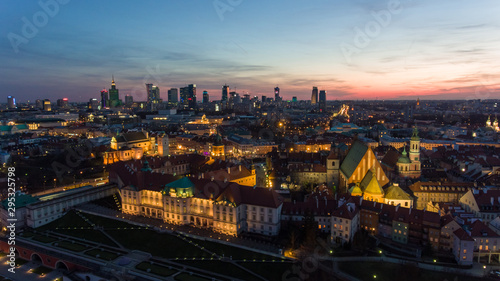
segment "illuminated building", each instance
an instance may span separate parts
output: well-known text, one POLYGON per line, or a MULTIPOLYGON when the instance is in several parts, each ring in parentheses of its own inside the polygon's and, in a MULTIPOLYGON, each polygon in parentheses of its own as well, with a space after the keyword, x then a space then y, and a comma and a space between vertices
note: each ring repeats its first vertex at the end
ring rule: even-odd
POLYGON ((116 87, 116 85, 113 76, 112 81, 111 87, 109 90, 109 105, 105 105, 107 106, 112 107, 117 107, 122 105, 122 101, 119 98, 119 91, 116 87))
POLYGON ((168 90, 168 105, 172 106, 176 106, 178 102, 178 89, 176 88, 172 88, 168 90))
POLYGON ((43 110, 46 111, 51 111, 51 103, 49 99, 45 99, 43 102, 43 110))
POLYGON ((7 99, 8 108, 11 109, 15 109, 17 107, 16 104, 16 99, 12 96, 8 96, 7 99))
POLYGON ((316 105, 318 101, 318 89, 317 87, 313 87, 311 99, 311 105, 316 105))

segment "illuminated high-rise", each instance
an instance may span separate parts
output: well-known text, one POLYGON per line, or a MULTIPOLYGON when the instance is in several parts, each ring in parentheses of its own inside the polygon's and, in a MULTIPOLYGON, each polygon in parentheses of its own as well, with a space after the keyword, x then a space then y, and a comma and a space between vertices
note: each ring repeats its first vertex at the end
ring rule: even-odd
POLYGON ((318 106, 320 112, 325 112, 326 108, 326 92, 325 90, 321 90, 319 93, 319 97, 318 106))
POLYGON ((172 88, 168 90, 168 104, 172 106, 173 106, 177 105, 178 101, 178 89, 176 88, 172 88))
POLYGON ((182 105, 184 109, 194 109, 197 107, 196 100, 196 84, 190 84, 186 87, 184 87, 180 88, 180 102, 182 105))
POLYGON ((101 108, 103 108, 110 107, 109 102, 109 98, 108 91, 105 89, 104 88, 101 92, 101 108))
POLYGON ((116 87, 116 85, 113 76, 112 81, 111 87, 109 90, 109 105, 106 106, 111 107, 116 107, 121 105, 122 103, 120 99, 119 98, 119 91, 116 87))
POLYGON ((222 103, 226 103, 228 102, 229 86, 225 84, 222 88, 222 94, 221 101, 222 103))
POLYGON ((209 102, 209 95, 207 91, 203 91, 203 104, 208 104, 209 102))
POLYGON ((8 108, 10 109, 14 109, 18 106, 16 106, 16 101, 14 97, 12 96, 8 96, 7 98, 8 108))
POLYGON ((318 101, 318 89, 317 87, 313 87, 311 99, 311 105, 316 105, 318 101))
POLYGON ((51 103, 49 99, 45 99, 43 102, 43 110, 46 111, 51 111, 51 103))
POLYGON ((280 96, 280 91, 279 87, 275 87, 274 89, 275 97, 275 102, 280 102, 282 100, 280 96))

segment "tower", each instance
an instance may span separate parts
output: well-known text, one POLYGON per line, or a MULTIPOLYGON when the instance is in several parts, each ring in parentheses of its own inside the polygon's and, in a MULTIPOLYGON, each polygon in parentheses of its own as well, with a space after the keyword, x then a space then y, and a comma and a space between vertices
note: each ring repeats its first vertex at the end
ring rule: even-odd
POLYGON ((340 161, 338 153, 336 153, 336 149, 332 143, 329 156, 327 158, 327 186, 330 188, 338 188, 339 184, 339 176, 340 161))
POLYGON ((488 116, 488 118, 486 122, 486 126, 489 127, 491 127, 492 123, 491 122, 490 116, 488 116))
POLYGON ((411 172, 417 176, 420 176, 421 172, 420 151, 420 139, 418 135, 418 130, 416 126, 415 127, 410 142, 410 149, 409 158, 411 163, 410 168, 411 172))
POLYGON ((281 102, 280 91, 279 87, 275 87, 274 89, 275 95, 275 102, 280 102, 280 100, 281 102))
POLYGON ((107 104, 106 106, 112 107, 116 107, 120 105, 121 105, 121 101, 119 99, 119 91, 116 87, 116 85, 114 79, 114 75, 112 78, 112 82, 111 87, 109 90, 109 105, 107 104))
POLYGON ((229 87, 226 83, 222 88, 222 92, 221 101, 223 103, 227 103, 228 101, 229 87))
POLYGON ((207 91, 205 91, 207 90, 203 91, 203 104, 208 104, 209 102, 209 95, 207 91))
POLYGON ((311 105, 316 105, 318 101, 318 89, 317 87, 313 87, 311 99, 311 105))
POLYGON ((319 97, 318 106, 320 112, 325 112, 326 108, 326 92, 325 90, 321 90, 319 93, 319 97))
POLYGON ((178 89, 176 88, 170 88, 172 89, 168 90, 168 103, 170 106, 174 106, 177 105, 178 101, 178 89))
POLYGON ((167 135, 164 133, 157 135, 158 154, 161 157, 170 155, 169 154, 169 140, 168 135, 167 135))

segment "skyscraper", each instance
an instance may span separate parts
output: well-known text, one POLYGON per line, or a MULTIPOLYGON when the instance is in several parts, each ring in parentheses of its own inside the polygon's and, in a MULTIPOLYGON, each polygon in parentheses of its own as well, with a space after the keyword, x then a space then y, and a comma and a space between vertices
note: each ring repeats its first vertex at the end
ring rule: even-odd
POLYGON ((316 105, 318 101, 318 89, 317 87, 313 87, 311 99, 311 105, 316 105))
POLYGON ((126 95, 125 98, 125 105, 128 107, 132 106, 133 102, 133 96, 129 95, 126 95))
POLYGON ((43 109, 43 101, 39 99, 37 99, 35 103, 36 105, 34 106, 38 109, 43 109))
POLYGON ((8 96, 7 98, 8 108, 11 109, 15 109, 16 107, 16 101, 14 97, 12 96, 8 96))
POLYGON ((275 97, 275 102, 280 102, 281 100, 280 94, 280 90, 279 87, 275 87, 274 89, 275 97))
POLYGON ((51 111, 51 103, 49 99, 45 99, 43 102, 43 110, 46 111, 51 111))
POLYGON ((63 109, 68 107, 68 98, 64 98, 62 99, 58 99, 57 101, 57 105, 58 107, 63 109))
POLYGON ((203 91, 203 104, 208 104, 209 102, 209 95, 207 91, 205 91, 207 90, 203 91))
POLYGON ((168 103, 170 106, 174 106, 177 105, 178 101, 178 89, 176 88, 170 88, 172 89, 168 90, 168 103))
POLYGON ((160 95, 160 91, 159 87, 152 85, 154 84, 148 83, 146 84, 147 94, 147 102, 150 104, 157 104, 161 102, 160 95))
POLYGON ((264 103, 267 101, 267 97, 263 95, 262 96, 261 100, 263 104, 264 103))
POLYGON ((296 96, 293 96, 292 98, 292 102, 297 102, 298 100, 296 96))
POLYGON ((325 112, 326 108, 326 92, 325 90, 321 90, 319 93, 319 98, 318 107, 320 112, 325 112))
POLYGON ((96 98, 92 98, 89 100, 88 107, 90 109, 97 110, 99 105, 99 103, 97 99, 96 98))
POLYGON ((225 84, 222 88, 222 94, 221 101, 222 103, 226 103, 228 102, 229 86, 225 84))
POLYGON ((110 106, 109 104, 109 100, 108 91, 105 89, 104 88, 101 92, 101 108, 109 107, 110 106))
POLYGON ((114 76, 112 79, 111 89, 110 87, 109 92, 109 105, 106 106, 112 107, 116 107, 121 105, 121 101, 119 98, 119 91, 116 87, 114 79, 114 76))
POLYGON ((186 87, 180 88, 180 95, 181 101, 180 101, 184 109, 195 109, 196 107, 196 84, 190 84, 186 87))

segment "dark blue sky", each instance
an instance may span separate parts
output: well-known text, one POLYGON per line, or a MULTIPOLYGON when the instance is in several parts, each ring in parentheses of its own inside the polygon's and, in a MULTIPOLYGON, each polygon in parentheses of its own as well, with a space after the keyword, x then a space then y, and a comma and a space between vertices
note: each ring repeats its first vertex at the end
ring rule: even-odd
POLYGON ((43 98, 57 99, 67 97, 72 101, 84 101, 98 96, 101 88, 109 88, 113 74, 121 95, 132 94, 135 100, 145 100, 145 82, 160 86, 162 98, 166 99, 167 88, 196 83, 200 92, 207 89, 213 98, 220 98, 221 86, 226 83, 239 92, 255 95, 272 95, 274 86, 279 85, 285 98, 309 99, 312 86, 327 90, 329 99, 388 98, 499 98, 500 24, 500 2, 493 0, 472 1, 458 0, 435 1, 371 0, 345 1, 320 0, 316 1, 291 0, 287 1, 225 0, 171 1, 110 1, 40 0, 50 4, 47 11, 36 1, 5 0, 0 2, 0 93, 4 96, 13 95, 21 102, 43 98), (25 27, 33 24, 36 30, 25 27))

